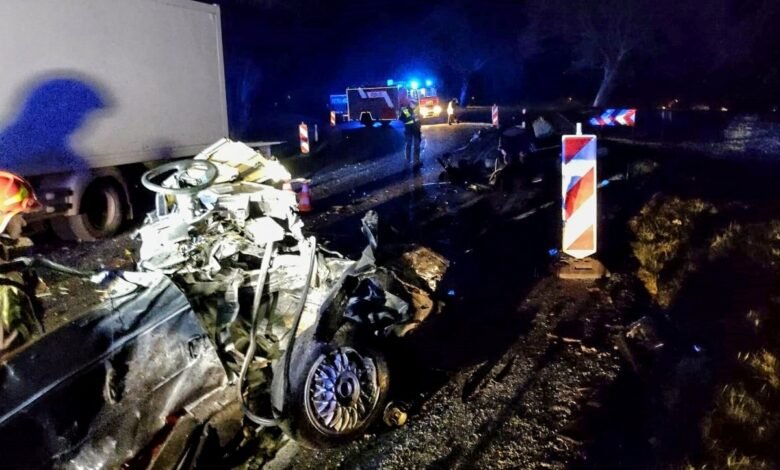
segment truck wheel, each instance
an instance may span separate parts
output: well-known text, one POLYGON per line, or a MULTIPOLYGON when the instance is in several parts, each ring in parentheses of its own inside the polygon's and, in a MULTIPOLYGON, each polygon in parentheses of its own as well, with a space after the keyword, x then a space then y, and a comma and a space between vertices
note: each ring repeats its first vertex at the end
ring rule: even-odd
POLYGON ((121 225, 124 217, 124 204, 119 190, 114 185, 104 181, 99 181, 90 185, 83 194, 80 207, 81 213, 73 216, 54 218, 52 222, 52 227, 59 238, 68 241, 94 241, 109 237, 117 232, 121 225))
POLYGON ((311 448, 329 448, 347 443, 361 436, 381 416, 387 401, 389 378, 387 365, 382 353, 350 341, 334 341, 327 343, 313 342, 302 346, 306 351, 303 355, 294 354, 300 362, 293 367, 296 372, 290 378, 290 391, 286 399, 289 416, 281 425, 284 431, 303 446, 311 448))

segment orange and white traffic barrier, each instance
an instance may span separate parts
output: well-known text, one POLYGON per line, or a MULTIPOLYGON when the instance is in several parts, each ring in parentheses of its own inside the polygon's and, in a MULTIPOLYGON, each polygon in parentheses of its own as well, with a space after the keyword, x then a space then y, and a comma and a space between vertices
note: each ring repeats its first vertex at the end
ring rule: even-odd
POLYGON ((330 123, 331 127, 335 127, 336 125, 336 112, 334 111, 330 111, 330 123))
POLYGON ((299 126, 300 150, 302 154, 309 154, 310 150, 308 127, 303 121, 299 126))
POLYGON ((562 188, 563 206, 562 210, 563 224, 563 242, 562 251, 575 258, 584 258, 593 254, 597 251, 597 144, 597 139, 595 135, 582 135, 579 131, 577 135, 563 135, 562 140, 562 188))
POLYGON ((498 128, 499 126, 499 112, 498 107, 495 103, 492 107, 491 117, 492 119, 492 126, 498 128))
POLYGON ((312 208, 311 201, 311 196, 308 181, 303 181, 300 192, 298 194, 298 211, 304 213, 311 212, 312 208))

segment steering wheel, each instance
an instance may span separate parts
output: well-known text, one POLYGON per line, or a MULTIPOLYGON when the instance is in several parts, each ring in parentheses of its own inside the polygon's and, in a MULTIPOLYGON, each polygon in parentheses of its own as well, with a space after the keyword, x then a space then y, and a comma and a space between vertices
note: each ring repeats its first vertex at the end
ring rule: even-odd
POLYGON ((141 181, 144 187, 156 193, 167 195, 193 195, 206 188, 212 185, 218 175, 218 170, 216 166, 209 161, 189 159, 170 162, 145 172, 142 176, 141 181), (173 176, 178 182, 186 175, 189 170, 196 170, 203 171, 205 175, 202 182, 194 186, 175 188, 165 186, 152 182, 162 175, 173 172, 173 176))

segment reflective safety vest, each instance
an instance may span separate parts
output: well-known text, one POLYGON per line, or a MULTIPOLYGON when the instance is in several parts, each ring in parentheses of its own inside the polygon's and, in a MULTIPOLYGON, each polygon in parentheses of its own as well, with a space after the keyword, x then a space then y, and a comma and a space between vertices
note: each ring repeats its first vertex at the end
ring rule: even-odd
POLYGON ((401 107, 401 121, 406 125, 413 125, 416 121, 415 114, 414 110, 409 108, 408 106, 401 107))
POLYGON ((35 334, 41 334, 43 330, 35 315, 30 297, 21 287, 24 285, 24 279, 18 271, 0 275, 0 357, 14 349, 30 341, 35 334))

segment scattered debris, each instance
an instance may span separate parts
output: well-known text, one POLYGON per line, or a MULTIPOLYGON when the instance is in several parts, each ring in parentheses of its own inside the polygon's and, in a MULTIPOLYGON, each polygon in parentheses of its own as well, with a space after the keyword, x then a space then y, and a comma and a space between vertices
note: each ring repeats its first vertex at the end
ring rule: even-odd
MULTIPOLYGON (((173 167, 170 176, 160 171, 150 176, 166 178, 159 183, 147 174, 144 185, 159 194, 158 206, 138 233, 142 241, 139 268, 169 275, 184 291, 203 322, 228 374, 236 379, 243 410, 251 422, 268 427, 287 419, 285 401, 296 401, 294 391, 305 384, 281 385, 288 397, 276 404, 273 389, 294 378, 288 378, 293 352, 311 341, 328 341, 318 336, 304 333, 323 323, 349 324, 372 331, 374 336, 404 335, 433 309, 434 302, 421 291, 416 291, 389 270, 376 265, 378 215, 369 211, 362 221, 362 230, 368 244, 357 262, 318 246, 314 238, 304 238, 299 212, 306 201, 296 201, 294 192, 278 188, 291 178, 279 163, 262 157, 244 144, 224 139, 205 150, 191 162, 173 167)), ((434 288, 446 268, 446 261, 420 248, 401 257, 410 264, 418 264, 417 274, 434 288)), ((345 350, 338 360, 369 364, 359 354, 345 350)), ((338 367, 327 354, 310 367, 321 368, 338 367)), ((339 424, 337 431, 347 433, 361 426, 351 420, 339 424)), ((367 379, 379 389, 379 376, 373 372, 367 379)))
MULTIPOLYGON (((0 431, 6 444, 18 441, 19 453, 4 454, 4 462, 22 468, 65 464, 79 468, 118 467, 131 458, 163 468, 207 461, 216 449, 227 445, 222 425, 214 422, 218 414, 233 434, 240 431, 234 410, 262 428, 279 424, 290 416, 289 407, 304 406, 296 401, 278 406, 273 396, 277 388, 292 397, 309 382, 289 384, 288 377, 294 351, 309 350, 311 341, 326 341, 345 326, 372 333, 368 336, 403 335, 437 308, 430 296, 449 264, 430 250, 419 247, 401 256, 417 277, 403 282, 404 275, 376 265, 378 215, 370 211, 362 220, 362 231, 368 242, 359 260, 353 260, 318 246, 314 238, 304 237, 295 192, 279 189, 291 176, 276 160, 266 158, 242 143, 222 139, 191 160, 162 165, 143 175, 143 185, 157 193, 156 207, 135 235, 142 240, 137 267, 143 272, 105 271, 92 278, 106 300, 95 310, 45 336, 19 354, 9 356, 2 369, 26 380, 5 383, 4 401, 0 406, 0 431), (100 412, 88 407, 67 407, 67 400, 76 389, 85 401, 87 388, 100 412), (36 422, 35 446, 52 452, 29 453, 28 416, 36 422), (82 423, 66 435, 46 431, 69 426, 82 423), (56 372, 39 365, 57 362, 56 372), (332 328, 331 337, 318 336, 332 328), (144 447, 158 441, 156 449, 144 447)), ((359 353, 347 342, 337 355, 327 354, 309 366, 313 375, 321 370, 340 371, 352 386, 366 387, 357 398, 373 397, 370 405, 382 410, 387 389, 385 365, 359 353), (349 361, 351 374, 343 374, 344 361, 349 361)), ((380 415, 364 405, 364 416, 344 415, 333 436, 356 437, 370 424, 368 419, 380 415)), ((397 426, 406 421, 405 410, 393 407, 392 420, 397 426)), ((280 433, 272 433, 274 444, 274 450, 283 440, 280 433)), ((0 334, 1 346, 16 339, 0 334)), ((69 289, 59 285, 57 292, 67 296, 69 289)), ((3 315, 4 323, 16 321, 9 315, 3 315)))
POLYGON ((439 283, 444 275, 450 264, 444 257, 426 247, 415 246, 410 250, 401 255, 401 259, 410 269, 426 283, 431 292, 436 291, 439 283))
POLYGON ((383 419, 386 425, 393 427, 400 427, 406 424, 408 417, 405 407, 401 404, 396 402, 390 402, 385 409, 383 419))

